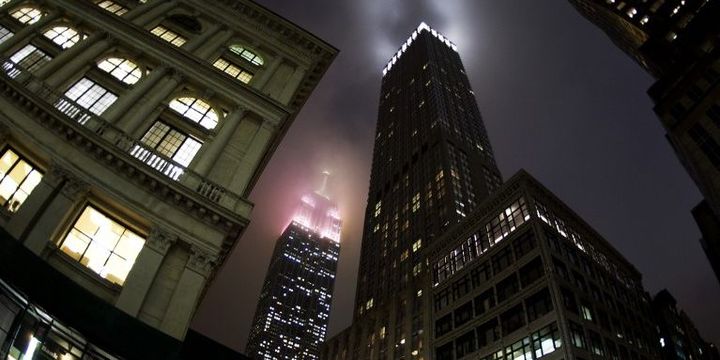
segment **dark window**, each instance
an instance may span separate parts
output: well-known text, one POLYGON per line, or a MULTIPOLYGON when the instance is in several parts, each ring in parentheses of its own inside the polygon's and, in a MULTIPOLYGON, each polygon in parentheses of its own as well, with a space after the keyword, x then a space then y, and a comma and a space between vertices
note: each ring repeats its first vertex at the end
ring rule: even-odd
POLYGON ((598 322, 603 329, 609 332, 611 332, 612 331, 607 313, 599 309, 597 309, 596 314, 597 312, 597 316, 598 322))
POLYGON ((559 276, 568 281, 570 281, 570 279, 568 271, 566 266, 562 261, 553 258, 553 263, 555 270, 555 271, 559 276))
POLYGON ((461 326, 471 320, 473 316, 473 303, 474 302, 470 301, 457 308, 454 312, 455 323, 455 327, 461 326))
POLYGON ((472 288, 471 287, 470 277, 466 275, 461 278, 454 283, 452 287, 453 287, 453 291, 454 299, 458 299, 470 292, 472 288))
POLYGON ((468 332, 457 338, 456 343, 455 341, 456 347, 456 353, 457 359, 476 351, 476 342, 474 329, 468 332))
POLYGON ((599 334, 591 330, 588 330, 588 335, 590 342, 591 351, 595 354, 600 356, 604 356, 605 354, 604 348, 602 342, 602 340, 599 334))
POLYGON ((436 294, 434 298, 434 302, 435 310, 438 311, 444 308, 448 305, 449 305, 451 298, 451 291, 450 287, 440 291, 436 294))
POLYGON ((473 287, 479 287, 483 285, 492 277, 492 273, 490 265, 488 262, 485 262, 480 265, 472 269, 471 273, 472 283, 473 287))
POLYGON ((572 344, 576 347, 580 348, 587 349, 585 337, 583 329, 579 324, 569 321, 569 327, 571 339, 572 344))
POLYGON ((533 250, 536 246, 534 234, 532 232, 528 232, 522 236, 514 241, 513 245, 515 252, 516 258, 519 259, 533 250))
POLYGON ((620 360, 619 354, 616 346, 612 340, 606 338, 605 341, 608 357, 612 360, 620 360))
POLYGON ((439 360, 452 360, 454 359, 453 348, 453 342, 450 342, 446 344, 437 348, 436 353, 436 358, 439 360))
POLYGON ((707 116, 711 119, 712 119, 716 126, 720 127, 720 105, 714 104, 710 106, 710 107, 706 112, 707 116))
POLYGON ((563 288, 561 288, 561 292, 563 299, 563 303, 565 307, 565 309, 573 313, 578 314, 578 306, 573 292, 567 289, 563 288))
POLYGON ((523 309, 522 303, 521 303, 501 314, 501 325, 504 337, 511 333, 524 326, 525 324, 525 313, 523 309))
POLYGON ((498 283, 496 287, 497 299, 498 303, 500 303, 511 297, 519 291, 519 287, 517 277, 514 273, 509 276, 498 283))
POLYGON ((478 348, 480 349, 488 345, 492 344, 500 339, 500 330, 498 322, 496 318, 494 318, 482 324, 482 325, 477 328, 478 342, 478 348))
POLYGON ((720 145, 707 133, 706 129, 699 124, 694 124, 688 132, 689 135, 714 166, 720 171, 720 145))
POLYGON ((198 20, 194 17, 186 15, 173 15, 167 18, 172 23, 187 31, 198 34, 202 32, 202 26, 198 20))
POLYGON ((577 287, 584 292, 587 292, 587 286, 584 277, 577 272, 574 271, 572 272, 573 276, 574 282, 577 287))
POLYGON ((485 313, 491 309, 495 306, 495 302, 494 289, 490 288, 475 298, 475 312, 478 316, 485 313))
POLYGON ((529 263, 522 267, 519 272, 520 277, 520 281, 523 288, 527 287, 539 279, 544 276, 544 272, 543 263, 539 256, 533 260, 529 263))
POLYGON ((508 267, 514 262, 511 248, 508 246, 499 251, 496 255, 492 257, 492 264, 494 273, 497 274, 502 271, 508 267))
POLYGON ((546 288, 531 296, 525 301, 528 317, 528 321, 531 322, 553 310, 552 300, 548 289, 546 288))
POLYGON ((453 326, 453 321, 452 314, 447 314, 436 321, 435 326, 436 337, 442 336, 452 330, 453 326))

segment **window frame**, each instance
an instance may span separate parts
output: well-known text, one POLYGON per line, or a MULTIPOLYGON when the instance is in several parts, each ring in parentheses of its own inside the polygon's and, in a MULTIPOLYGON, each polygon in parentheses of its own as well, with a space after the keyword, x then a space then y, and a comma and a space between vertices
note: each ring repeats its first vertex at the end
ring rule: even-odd
POLYGON ((114 54, 107 55, 96 60, 94 68, 98 70, 101 73, 112 79, 113 82, 121 85, 121 87, 126 88, 134 86, 150 73, 149 72, 148 68, 139 62, 132 58, 119 53, 112 53, 114 54), (121 64, 125 62, 129 62, 135 65, 136 67, 133 71, 137 70, 140 74, 135 82, 129 83, 124 80, 131 76, 133 72, 130 72, 122 79, 112 73, 121 66, 110 63, 109 59, 117 59, 122 60, 121 64), (104 62, 107 62, 114 66, 112 70, 108 71, 99 66, 104 62))
POLYGON ((203 140, 179 127, 161 118, 157 118, 144 132, 139 141, 143 146, 150 149, 154 152, 179 165, 184 169, 188 169, 192 162, 199 153, 200 149, 206 144, 203 140), (185 136, 181 144, 177 147, 171 156, 169 156, 157 149, 172 131, 174 131, 185 136), (178 153, 180 148, 190 139, 200 144, 197 150, 189 161, 187 165, 184 165, 179 161, 174 158, 178 153), (149 144, 144 141, 145 138, 158 123, 164 124, 168 128, 158 141, 154 146, 149 144))
POLYGON ((182 122, 191 124, 192 126, 201 130, 206 134, 214 132, 219 127, 220 123, 225 117, 218 106, 205 99, 193 95, 195 94, 182 93, 173 97, 168 101, 166 110, 177 117, 178 119, 182 119, 182 122), (204 103, 208 106, 208 110, 204 113, 201 113, 201 119, 197 121, 185 115, 190 111, 201 112, 191 107, 199 101, 204 103), (213 121, 206 116, 211 113, 215 115, 216 119, 216 123, 211 127, 207 127, 201 123, 205 120, 213 121), (173 107, 173 103, 176 101, 182 105, 188 108, 181 112, 173 107), (180 99, 192 99, 192 102, 188 104, 180 101, 180 99))
POLYGON ((0 184, 4 181, 20 162, 21 160, 28 164, 32 169, 17 186, 10 197, 3 203, 0 203, 0 207, 5 212, 13 214, 17 213, 25 202, 30 196, 35 188, 38 186, 47 172, 41 167, 23 152, 18 151, 17 148, 9 144, 6 144, 0 148, 0 160, 8 151, 12 151, 18 158, 8 170, 8 172, 0 178, 0 184), (12 200, 33 171, 34 171, 40 174, 40 181, 27 193, 27 197, 18 205, 14 211, 8 208, 11 199, 12 200))
POLYGON ((122 16, 126 13, 130 11, 130 9, 122 4, 115 1, 109 0, 93 0, 93 3, 100 8, 108 12, 117 16, 122 16), (111 10, 112 5, 119 8, 115 10, 111 10), (104 3, 110 3, 109 5, 103 6, 104 3))
POLYGON ((23 4, 13 9, 8 11, 9 16, 20 24, 26 26, 32 25, 42 19, 46 15, 41 8, 32 5, 35 4, 23 4), (27 9, 39 11, 39 15, 36 17, 31 17, 28 15, 31 11, 23 12, 21 16, 15 16, 15 14, 27 9), (30 18, 24 21, 20 20, 26 16, 30 18))
POLYGON ((62 21, 46 26, 41 32, 42 37, 47 40, 55 46, 62 50, 68 49, 76 45, 88 37, 88 34, 87 34, 70 23, 65 21, 62 21), (65 35, 63 34, 68 31, 72 31, 76 34, 68 39, 67 36, 65 41, 61 43, 55 40, 65 35), (56 33, 53 38, 47 34, 52 31, 56 33), (77 41, 72 42, 74 37, 77 37, 77 41), (55 29, 65 29, 61 31, 55 29), (72 45, 67 46, 70 42, 72 45))
POLYGON ((241 59, 245 62, 257 68, 261 68, 265 66, 265 57, 256 50, 245 45, 238 43, 231 43, 226 47, 227 51, 234 57, 241 59), (244 56, 244 54, 248 54, 252 54, 252 56, 244 56), (236 51, 237 48, 241 48, 243 50, 236 51), (259 59, 259 61, 256 60, 259 59))
POLYGON ((147 31, 151 34, 155 36, 159 39, 178 48, 182 48, 184 45, 190 41, 190 37, 163 21, 161 21, 153 26, 147 31), (168 40, 162 37, 164 35, 168 33, 172 33, 176 36, 172 40, 168 40), (162 34, 158 34, 154 31, 159 28, 165 29, 162 34), (174 43, 177 39, 181 39, 183 43, 179 44, 174 43))
MULTIPOLYGON (((136 262, 142 251, 148 244, 149 232, 139 226, 120 219, 121 217, 130 218, 130 216, 109 207, 105 203, 88 198, 77 207, 76 207, 66 225, 64 230, 58 238, 52 242, 55 247, 54 252, 73 265, 73 267, 80 270, 100 282, 114 289, 122 289, 136 262), (81 262, 94 239, 89 242, 85 250, 78 260, 74 259, 71 255, 62 250, 62 247, 87 208, 91 208, 116 224, 124 228, 123 234, 128 231, 133 233, 144 241, 142 246, 133 260, 133 266, 131 266, 121 285, 111 280, 104 277, 98 272, 81 262)), ((123 235, 121 235, 118 241, 108 255, 105 264, 109 260, 123 235)))

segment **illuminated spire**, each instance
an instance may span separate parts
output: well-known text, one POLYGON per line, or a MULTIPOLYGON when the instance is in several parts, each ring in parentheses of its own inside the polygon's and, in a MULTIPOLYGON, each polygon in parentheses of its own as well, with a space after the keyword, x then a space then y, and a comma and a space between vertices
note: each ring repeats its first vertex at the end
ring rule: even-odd
POLYGON ((302 196, 301 201, 291 221, 316 233, 321 237, 329 238, 336 242, 340 242, 341 228, 342 221, 340 217, 337 205, 325 194, 329 175, 329 171, 323 171, 323 181, 320 189, 314 192, 302 196))
POLYGON ((438 39, 454 51, 458 52, 457 46, 437 31, 429 26, 423 21, 398 50, 388 62, 383 71, 383 75, 384 77, 387 73, 400 58, 410 46, 417 37, 420 34, 424 31, 428 32, 438 39))

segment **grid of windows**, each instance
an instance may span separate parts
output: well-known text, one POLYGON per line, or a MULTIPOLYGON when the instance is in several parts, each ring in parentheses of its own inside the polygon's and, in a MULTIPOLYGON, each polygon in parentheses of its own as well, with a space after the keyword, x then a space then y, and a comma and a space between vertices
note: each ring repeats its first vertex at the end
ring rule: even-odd
POLYGON ((4 27, 0 26, 0 44, 4 42, 6 40, 14 35, 11 31, 4 27))
POLYGON ((163 26, 159 25, 151 30, 151 33, 172 44, 178 47, 182 46, 186 43, 187 39, 180 35, 170 30, 163 26))
POLYGON ((143 74, 137 64, 127 59, 111 57, 100 61, 97 66, 102 70, 108 73, 119 80, 130 85, 137 83, 143 74))
POLYGON ((70 89, 66 91, 65 96, 96 115, 100 115, 113 103, 117 100, 117 96, 111 92, 87 78, 83 78, 73 85, 70 89))
POLYGON ((11 13, 11 16, 18 20, 21 23, 29 25, 39 21, 43 14, 39 9, 31 7, 23 7, 11 13))
POLYGON ((114 1, 104 0, 95 0, 95 2, 99 7, 104 9, 116 15, 120 16, 128 12, 128 9, 119 4, 115 3, 114 1))
POLYGON ((86 206, 81 214, 74 223, 71 229, 59 245, 60 249, 73 259, 97 273, 104 278, 113 283, 123 285, 126 278, 145 242, 144 238, 91 206, 86 206))
POLYGON ((231 45, 229 48, 230 51, 240 56, 251 63, 258 66, 262 66, 264 63, 264 59, 253 51, 249 50, 243 46, 239 45, 231 45))
POLYGON ((173 160, 183 166, 188 166, 195 155, 203 143, 177 130, 162 122, 157 121, 153 125, 143 137, 141 141, 146 145, 154 149, 161 154, 173 160))
POLYGON ((246 84, 250 82, 253 77, 253 74, 240 67, 226 59, 220 58, 215 61, 214 66, 232 77, 237 79, 246 84))
POLYGON ((60 46, 64 49, 71 47, 81 40, 83 37, 78 31, 70 27, 64 26, 56 26, 44 32, 44 36, 51 40, 55 43, 60 46))
POLYGON ((193 121, 208 129, 212 129, 218 124, 218 116, 217 114, 208 103, 200 99, 187 97, 180 98, 176 98, 170 102, 169 107, 188 119, 193 121))
MULTIPOLYGON (((48 54, 30 44, 28 44, 10 57, 11 61, 24 69, 32 72, 38 69, 52 59, 48 54)), ((17 74, 10 73, 13 77, 17 74)))
POLYGON ((17 153, 11 149, 6 149, 0 158, 0 206, 11 212, 16 212, 32 191, 38 184, 42 177, 42 173, 17 153))

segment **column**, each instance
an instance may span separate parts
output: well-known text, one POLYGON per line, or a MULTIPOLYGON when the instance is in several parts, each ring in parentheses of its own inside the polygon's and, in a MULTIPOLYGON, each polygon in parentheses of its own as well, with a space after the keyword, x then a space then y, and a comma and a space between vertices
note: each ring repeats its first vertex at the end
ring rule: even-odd
POLYGON ((142 26, 146 25, 158 17, 168 12, 177 6, 177 1, 173 0, 157 6, 149 10, 133 19, 132 22, 137 25, 142 26))
POLYGON ((264 121, 255 134, 245 154, 232 179, 229 189, 238 194, 244 194, 247 186, 254 174, 258 165, 265 153, 267 147, 275 131, 275 125, 268 121, 264 121))
POLYGON ((128 109, 134 104, 154 86, 168 73, 169 68, 165 66, 160 66, 142 78, 134 85, 132 89, 119 97, 102 115, 102 117, 111 123, 115 122, 118 118, 127 113, 128 109))
POLYGON ((60 18, 60 13, 54 12, 42 16, 40 20, 33 24, 26 26, 21 30, 8 39, 3 42, 0 46, 0 54, 3 54, 29 37, 33 36, 37 32, 51 22, 59 18, 60 18))
MULTIPOLYGON (((96 58, 111 47, 114 40, 111 40, 106 38, 98 41, 90 46, 87 50, 80 52, 73 58, 69 58, 67 63, 49 76, 45 81, 47 85, 53 88, 56 88, 69 79, 74 76, 84 67, 90 62, 94 62, 96 58)), ((74 47, 80 44, 76 44, 74 47)))
POLYGON ((237 108, 225 117, 222 121, 221 126, 218 130, 215 136, 210 143, 206 145, 206 149, 199 155, 195 165, 191 168, 201 176, 206 177, 219 158, 222 152, 229 143, 246 113, 246 110, 242 108, 237 108))
POLYGON ((207 44, 209 40, 216 34, 220 31, 222 26, 217 23, 213 24, 201 34, 187 42, 183 47, 186 51, 192 52, 202 46, 203 44, 207 44))
POLYGON ((137 317, 143 303, 168 250, 177 239, 175 235, 157 226, 152 229, 129 274, 124 284, 115 306, 132 316, 137 317))
POLYGON ((268 82, 272 76, 277 70, 284 60, 283 56, 277 55, 272 60, 257 78, 252 83, 253 87, 259 89, 263 89, 268 82))
POLYGON ((171 77, 165 77, 154 86, 150 90, 148 95, 144 101, 140 102, 134 107, 133 111, 120 118, 117 122, 117 125, 124 133, 132 135, 142 122, 147 120, 151 113, 168 97, 177 89, 182 80, 182 75, 175 74, 171 77))
POLYGON ((194 53, 200 58, 207 59, 211 55, 219 48, 225 45, 234 36, 234 32, 231 30, 225 30, 217 33, 203 45, 198 48, 194 53))
POLYGON ((129 11, 122 16, 123 17, 128 20, 132 20, 146 12, 147 12, 163 3, 163 1, 159 0, 151 0, 143 4, 140 4, 133 9, 129 11))
POLYGON ((192 246, 192 254, 178 282, 178 284, 169 303, 162 321, 160 327, 162 331, 176 338, 181 339, 184 337, 190 322, 195 312, 200 296, 204 290, 205 284, 208 277, 212 270, 216 265, 217 257, 195 246, 192 246))
POLYGON ((294 72, 288 80, 280 95, 278 100, 283 104, 287 104, 291 101, 292 97, 298 89, 305 75, 305 69, 300 66, 297 66, 294 72))
POLYGON ((61 52, 59 55, 43 66, 37 71, 35 73, 35 78, 43 79, 51 75, 86 51, 91 46, 106 38, 108 35, 106 32, 100 31, 79 42, 73 46, 61 52))
POLYGON ((56 164, 52 164, 48 172, 43 176, 43 182, 47 182, 50 186, 61 187, 60 192, 47 204, 43 202, 41 212, 39 217, 33 217, 32 221, 23 233, 19 238, 32 252, 39 256, 47 246, 48 242, 55 240, 53 237, 56 233, 57 229, 69 215, 76 203, 86 197, 90 190, 90 185, 81 180, 76 176, 65 169, 60 167, 56 164))

